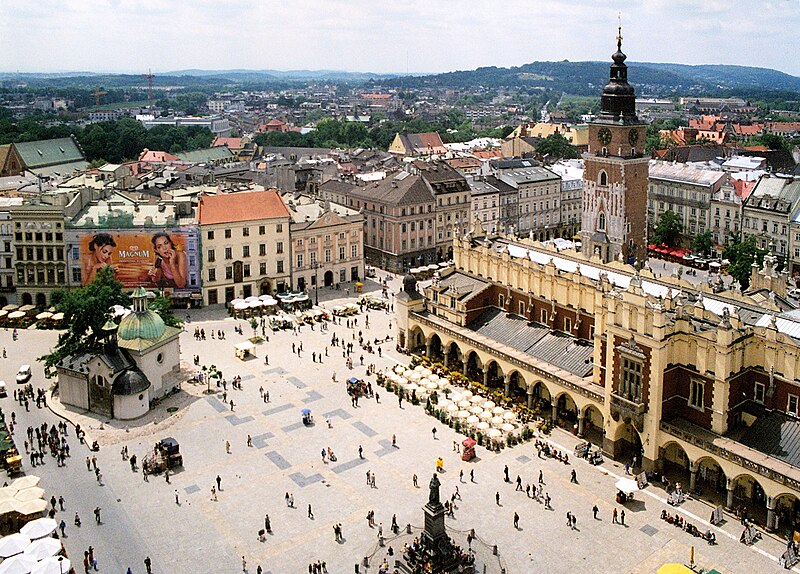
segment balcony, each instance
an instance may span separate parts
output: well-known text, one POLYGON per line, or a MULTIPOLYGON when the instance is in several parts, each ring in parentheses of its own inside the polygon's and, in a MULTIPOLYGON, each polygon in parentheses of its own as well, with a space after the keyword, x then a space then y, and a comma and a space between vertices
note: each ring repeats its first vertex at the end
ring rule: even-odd
POLYGON ((639 401, 633 401, 619 395, 615 392, 611 394, 611 400, 610 404, 612 417, 616 420, 621 419, 627 422, 631 422, 640 433, 644 428, 644 415, 647 407, 643 400, 639 401))

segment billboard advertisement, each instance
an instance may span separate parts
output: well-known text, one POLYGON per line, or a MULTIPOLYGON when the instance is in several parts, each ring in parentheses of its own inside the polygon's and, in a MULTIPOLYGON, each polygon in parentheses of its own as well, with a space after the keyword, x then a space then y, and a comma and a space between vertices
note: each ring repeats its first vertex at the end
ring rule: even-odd
POLYGON ((93 281, 98 271, 109 265, 115 270, 116 277, 127 290, 140 286, 149 289, 163 290, 166 296, 187 296, 200 291, 199 276, 198 233, 196 228, 182 227, 178 228, 151 230, 96 230, 78 233, 76 240, 81 263, 81 281, 84 286, 93 281))

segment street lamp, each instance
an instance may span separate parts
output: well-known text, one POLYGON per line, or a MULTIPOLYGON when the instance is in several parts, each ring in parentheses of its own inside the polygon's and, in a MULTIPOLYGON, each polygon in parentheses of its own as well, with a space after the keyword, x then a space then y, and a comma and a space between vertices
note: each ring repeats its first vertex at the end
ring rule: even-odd
POLYGON ((315 297, 315 305, 319 305, 318 296, 318 270, 320 266, 316 260, 312 262, 312 268, 314 271, 314 275, 315 297))

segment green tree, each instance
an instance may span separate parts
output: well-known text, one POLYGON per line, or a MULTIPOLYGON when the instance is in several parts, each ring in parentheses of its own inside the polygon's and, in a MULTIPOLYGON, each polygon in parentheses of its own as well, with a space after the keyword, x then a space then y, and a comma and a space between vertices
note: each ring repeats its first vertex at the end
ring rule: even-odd
POLYGON ((678 215, 670 211, 665 211, 660 215, 652 236, 652 241, 658 245, 664 244, 670 247, 678 247, 680 244, 680 239, 683 229, 682 224, 678 215))
POLYGON ((174 315, 170 299, 162 296, 156 296, 155 298, 150 300, 148 307, 159 315, 166 325, 179 328, 182 326, 182 322, 174 315))
POLYGON ((708 256, 712 253, 714 245, 713 235, 712 235, 711 231, 706 231, 697 235, 692 239, 691 246, 692 250, 697 253, 704 256, 708 256))
POLYGON ((577 150, 561 133, 554 133, 543 140, 536 146, 536 151, 543 156, 547 155, 556 158, 578 158, 577 150))
POLYGON ((72 290, 62 289, 54 292, 53 297, 56 309, 64 314, 65 324, 69 325, 69 329, 60 335, 57 343, 50 353, 36 359, 43 362, 45 367, 45 374, 48 378, 54 376, 56 366, 67 356, 84 351, 99 350, 104 333, 102 328, 108 319, 108 310, 115 305, 129 306, 129 296, 123 292, 122 284, 115 278, 115 273, 112 267, 108 266, 98 271, 95 281, 84 287, 72 290))
POLYGON ((723 258, 729 260, 728 272, 734 279, 738 281, 743 290, 749 287, 753 262, 760 266, 768 250, 758 248, 755 236, 748 236, 742 239, 741 234, 731 234, 731 241, 727 247, 723 250, 723 258))

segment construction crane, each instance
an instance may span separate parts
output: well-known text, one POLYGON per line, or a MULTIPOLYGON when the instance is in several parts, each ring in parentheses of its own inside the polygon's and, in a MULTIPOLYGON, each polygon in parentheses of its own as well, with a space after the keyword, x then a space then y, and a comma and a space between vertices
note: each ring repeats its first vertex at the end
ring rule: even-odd
POLYGON ((98 86, 95 91, 92 95, 94 95, 96 100, 96 106, 100 106, 100 96, 108 94, 108 92, 103 90, 98 86))
POLYGON ((143 75, 148 81, 148 92, 149 108, 152 113, 153 107, 152 81, 154 77, 150 69, 148 69, 148 73, 143 75))

